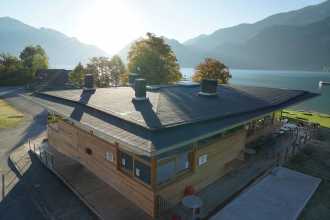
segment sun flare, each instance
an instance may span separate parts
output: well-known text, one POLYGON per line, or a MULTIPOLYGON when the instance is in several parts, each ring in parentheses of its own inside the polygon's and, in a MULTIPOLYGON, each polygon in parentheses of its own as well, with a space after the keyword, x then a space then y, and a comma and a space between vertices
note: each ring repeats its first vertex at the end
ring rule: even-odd
POLYGON ((131 6, 124 1, 110 1, 100 0, 92 3, 87 10, 80 14, 79 26, 77 26, 77 31, 79 34, 81 40, 87 42, 98 45, 106 50, 114 53, 121 49, 122 45, 128 44, 133 39, 140 35, 144 34, 144 26, 143 19, 133 10, 131 6))

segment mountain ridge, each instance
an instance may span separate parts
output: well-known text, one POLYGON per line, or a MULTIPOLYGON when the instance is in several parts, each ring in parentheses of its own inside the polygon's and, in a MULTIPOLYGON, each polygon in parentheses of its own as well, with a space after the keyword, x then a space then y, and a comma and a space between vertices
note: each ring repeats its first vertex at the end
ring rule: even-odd
POLYGON ((89 44, 82 43, 76 38, 70 37, 54 29, 41 27, 40 29, 26 24, 16 19, 6 16, 8 17, 0 17, 0 42, 7 42, 0 45, 0 52, 10 53, 17 56, 26 46, 39 44, 44 48, 49 58, 50 67, 55 68, 71 68, 79 62, 86 62, 90 57, 97 56, 106 56, 109 54, 97 47, 89 44))

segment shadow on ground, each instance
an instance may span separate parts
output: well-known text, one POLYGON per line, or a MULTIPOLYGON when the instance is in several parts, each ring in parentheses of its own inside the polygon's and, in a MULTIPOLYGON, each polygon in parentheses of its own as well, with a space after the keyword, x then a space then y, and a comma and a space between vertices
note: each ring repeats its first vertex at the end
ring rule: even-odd
POLYGON ((59 179, 40 163, 37 157, 33 153, 28 153, 31 160, 31 164, 29 164, 26 171, 21 176, 20 172, 12 162, 8 160, 8 164, 19 179, 17 183, 0 203, 0 219, 23 220, 34 219, 32 220, 47 219, 83 219, 81 220, 97 219, 94 215, 59 179))
POLYGON ((299 220, 330 219, 330 129, 326 128, 321 128, 319 137, 315 140, 310 143, 297 155, 286 165, 289 168, 304 173, 308 175, 314 176, 323 179, 317 190, 300 215, 299 220))

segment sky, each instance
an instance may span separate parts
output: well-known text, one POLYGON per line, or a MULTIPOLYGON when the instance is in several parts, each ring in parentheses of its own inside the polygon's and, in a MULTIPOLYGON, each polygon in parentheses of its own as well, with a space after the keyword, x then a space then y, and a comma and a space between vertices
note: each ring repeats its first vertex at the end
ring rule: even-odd
POLYGON ((127 44, 149 32, 175 39, 182 42, 202 34, 209 34, 220 28, 228 27, 242 23, 252 23, 276 13, 284 12, 299 9, 306 6, 320 3, 325 0, 0 0, 0 17, 5 16, 9 16, 35 27, 45 27, 57 30, 71 37, 76 37, 82 42, 95 45, 101 48, 110 54, 116 53, 127 44))

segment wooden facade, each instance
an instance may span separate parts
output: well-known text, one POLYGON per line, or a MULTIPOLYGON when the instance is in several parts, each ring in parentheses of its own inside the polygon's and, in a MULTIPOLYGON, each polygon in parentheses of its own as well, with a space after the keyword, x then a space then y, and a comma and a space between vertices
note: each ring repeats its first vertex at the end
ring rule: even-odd
POLYGON ((106 142, 66 121, 60 120, 48 125, 48 138, 49 144, 62 153, 78 161, 102 180, 117 190, 124 196, 130 200, 152 217, 156 217, 159 198, 167 202, 172 206, 180 202, 187 187, 192 187, 195 191, 199 191, 220 178, 229 171, 228 165, 235 159, 243 159, 242 156, 247 140, 247 132, 246 127, 242 126, 225 133, 221 134, 197 143, 193 143, 184 156, 183 161, 187 163, 182 166, 182 160, 174 155, 165 158, 155 159, 157 158, 142 159, 137 155, 132 154, 123 150, 119 144, 106 142), (181 172, 173 173, 171 177, 161 182, 157 179, 157 175, 164 163, 173 164, 173 167, 181 172))
POLYGON ((234 133, 228 135, 224 137, 219 137, 219 138, 204 146, 197 146, 196 152, 194 158, 193 169, 188 173, 165 186, 160 188, 157 192, 157 195, 159 195, 166 200, 173 204, 179 203, 184 195, 185 187, 192 186, 197 192, 226 174, 226 164, 235 159, 238 158, 243 149, 244 150, 246 133, 244 129, 240 129, 234 133), (206 155, 207 155, 207 162, 199 166, 199 158, 206 155))
POLYGON ((51 145, 60 152, 78 161, 97 176, 114 188, 127 198, 133 202, 151 216, 155 216, 155 199, 154 192, 148 187, 132 178, 128 175, 120 170, 117 164, 117 155, 118 146, 115 144, 107 143, 92 135, 75 127, 64 121, 59 122, 48 126, 48 140, 50 145, 51 145), (107 160, 106 156, 107 152, 113 152, 113 161, 107 160))

